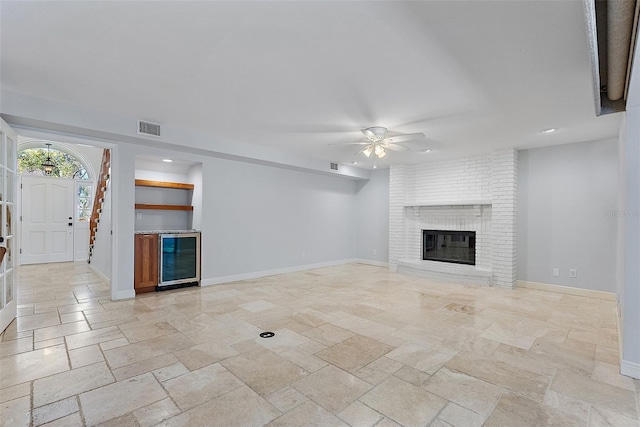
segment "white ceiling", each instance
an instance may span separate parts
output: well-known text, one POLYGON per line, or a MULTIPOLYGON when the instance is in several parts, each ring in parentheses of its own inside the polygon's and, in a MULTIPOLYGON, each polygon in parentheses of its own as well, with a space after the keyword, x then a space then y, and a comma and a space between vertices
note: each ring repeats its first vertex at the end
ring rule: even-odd
POLYGON ((502 147, 524 148, 615 137, 618 132, 619 114, 595 117, 582 0, 569 1, 315 2, 21 2, 1 1, 1 82, 3 89, 160 123, 166 126, 210 132, 227 141, 252 143, 289 150, 316 158, 348 163, 360 147, 330 144, 360 140, 360 128, 376 125, 401 133, 424 132, 428 139, 409 153, 392 153, 380 164, 416 162, 485 152, 502 147), (560 129, 552 134, 540 134, 540 130, 551 127, 560 129), (423 145, 433 149, 428 155, 417 152, 423 145))
POLYGON ((135 166, 136 170, 141 170, 159 172, 183 175, 187 175, 190 168, 199 163, 191 161, 187 161, 180 159, 170 159, 166 156, 146 155, 137 155, 135 161, 135 166), (166 159, 171 160, 171 162, 163 161, 166 159))

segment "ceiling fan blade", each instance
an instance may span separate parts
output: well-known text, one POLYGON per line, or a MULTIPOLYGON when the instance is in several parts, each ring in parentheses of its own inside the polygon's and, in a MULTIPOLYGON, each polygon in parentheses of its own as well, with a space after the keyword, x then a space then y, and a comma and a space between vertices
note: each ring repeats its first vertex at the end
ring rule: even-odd
POLYGON ((389 143, 394 143, 413 140, 425 138, 425 134, 421 132, 419 133, 408 134, 395 136, 385 138, 383 141, 389 143))
POLYGON ((386 150, 387 148, 393 151, 400 151, 400 152, 404 151, 408 151, 409 149, 408 147, 395 143, 387 143, 383 145, 386 150))

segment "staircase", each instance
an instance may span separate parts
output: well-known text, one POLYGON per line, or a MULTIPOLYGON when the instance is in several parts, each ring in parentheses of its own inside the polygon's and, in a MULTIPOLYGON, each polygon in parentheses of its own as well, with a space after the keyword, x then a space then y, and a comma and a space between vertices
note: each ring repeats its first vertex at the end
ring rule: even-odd
POLYGON ((89 252, 89 256, 88 263, 90 263, 93 251, 103 206, 106 192, 107 191, 110 179, 110 150, 106 149, 103 152, 102 162, 98 180, 96 193, 94 199, 93 207, 89 224, 90 231, 89 252))

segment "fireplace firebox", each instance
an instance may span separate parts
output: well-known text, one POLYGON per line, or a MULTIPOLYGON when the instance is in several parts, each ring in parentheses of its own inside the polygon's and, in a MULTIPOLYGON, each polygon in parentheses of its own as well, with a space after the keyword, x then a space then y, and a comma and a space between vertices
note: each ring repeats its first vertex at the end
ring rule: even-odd
POLYGON ((422 230, 423 254, 423 260, 446 262, 464 264, 475 265, 476 232, 472 231, 429 230, 422 230))

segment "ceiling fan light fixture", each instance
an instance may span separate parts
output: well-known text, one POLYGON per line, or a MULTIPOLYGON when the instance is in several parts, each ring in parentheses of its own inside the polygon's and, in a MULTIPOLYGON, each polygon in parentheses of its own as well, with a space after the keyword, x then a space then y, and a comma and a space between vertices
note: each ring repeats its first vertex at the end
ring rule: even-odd
MULTIPOLYGON (((380 126, 374 126, 366 128, 360 130, 366 139, 355 142, 347 143, 351 145, 365 146, 356 153, 363 153, 368 159, 373 153, 374 162, 387 156, 389 150, 396 152, 408 151, 412 149, 407 146, 399 144, 400 142, 409 141, 425 138, 425 134, 421 132, 408 134, 389 135, 387 128, 380 126)), ((426 152, 431 151, 427 148, 426 152)))

